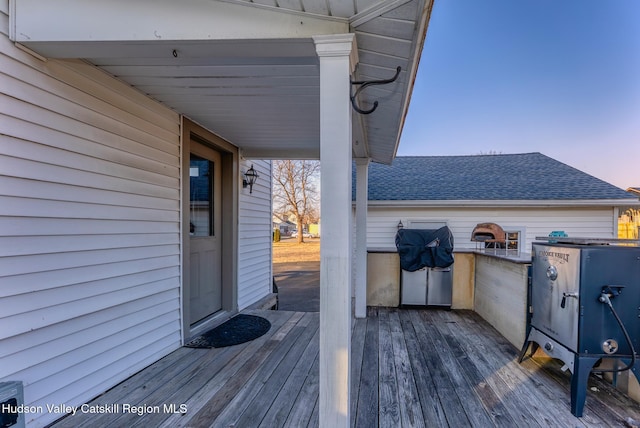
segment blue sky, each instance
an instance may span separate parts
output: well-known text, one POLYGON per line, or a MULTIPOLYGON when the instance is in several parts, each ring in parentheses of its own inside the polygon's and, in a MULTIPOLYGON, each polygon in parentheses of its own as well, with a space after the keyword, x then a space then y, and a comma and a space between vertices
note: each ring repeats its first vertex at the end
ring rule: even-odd
POLYGON ((620 187, 640 186, 640 0, 435 0, 434 6, 409 110, 397 155, 469 155, 483 153, 511 153, 540 152, 620 187))

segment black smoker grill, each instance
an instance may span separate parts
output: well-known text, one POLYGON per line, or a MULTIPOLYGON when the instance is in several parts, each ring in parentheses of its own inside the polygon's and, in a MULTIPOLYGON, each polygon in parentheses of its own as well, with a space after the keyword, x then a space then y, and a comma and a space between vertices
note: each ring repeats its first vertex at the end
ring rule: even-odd
POLYGON ((571 413, 577 417, 582 416, 586 396, 587 380, 595 364, 602 358, 615 358, 617 368, 609 371, 619 371, 631 369, 640 381, 640 377, 634 354, 640 347, 640 248, 625 239, 626 246, 620 245, 622 240, 607 240, 579 238, 537 238, 548 239, 549 243, 533 243, 533 257, 531 275, 531 318, 529 332, 520 354, 520 362, 531 345, 533 354, 540 345, 549 356, 562 360, 571 373, 571 413))
POLYGON ((449 228, 445 226, 439 229, 399 229, 396 235, 395 243, 400 257, 401 273, 401 306, 430 306, 451 307, 452 297, 453 274, 451 266, 453 262, 453 237, 449 228))

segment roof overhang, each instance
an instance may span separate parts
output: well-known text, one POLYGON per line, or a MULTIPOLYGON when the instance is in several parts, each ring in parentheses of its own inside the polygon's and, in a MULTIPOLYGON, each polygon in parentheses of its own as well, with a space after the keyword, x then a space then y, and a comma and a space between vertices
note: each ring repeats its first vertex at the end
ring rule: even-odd
POLYGON ((122 0, 106 1, 68 0, 53 2, 46 0, 14 0, 10 6, 10 38, 47 59, 85 59, 240 147, 245 157, 302 159, 319 157, 319 63, 312 36, 356 33, 359 62, 353 80, 387 79, 393 75, 398 65, 403 71, 394 83, 365 90, 357 102, 366 108, 379 101, 378 110, 367 116, 354 113, 353 148, 355 157, 370 157, 376 162, 390 163, 395 155, 407 111, 432 5, 431 0, 384 0, 361 2, 346 0, 304 0, 300 2, 250 1, 186 0, 122 0))

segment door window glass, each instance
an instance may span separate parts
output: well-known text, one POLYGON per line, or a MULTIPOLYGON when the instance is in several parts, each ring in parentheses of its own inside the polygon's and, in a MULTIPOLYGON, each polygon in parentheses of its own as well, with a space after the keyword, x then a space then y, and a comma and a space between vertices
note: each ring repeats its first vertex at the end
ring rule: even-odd
POLYGON ((198 237, 205 236, 214 236, 213 223, 213 204, 212 200, 213 178, 214 163, 191 153, 190 158, 190 235, 198 237))

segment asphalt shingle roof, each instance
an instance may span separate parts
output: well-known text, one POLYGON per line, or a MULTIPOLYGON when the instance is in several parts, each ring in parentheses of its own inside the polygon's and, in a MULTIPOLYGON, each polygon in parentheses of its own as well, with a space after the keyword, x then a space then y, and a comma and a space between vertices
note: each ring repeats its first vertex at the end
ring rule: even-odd
MULTIPOLYGON (((425 156, 396 157, 392 165, 369 164, 369 200, 585 200, 608 199, 635 199, 633 195, 613 185, 567 165, 540 153, 480 155, 466 156, 425 156)), ((353 195, 355 200, 355 168, 354 166, 353 195)))

